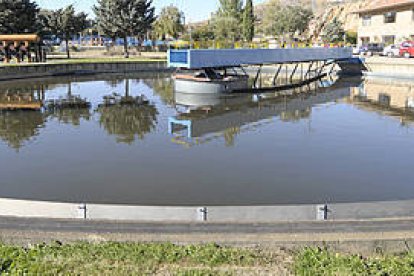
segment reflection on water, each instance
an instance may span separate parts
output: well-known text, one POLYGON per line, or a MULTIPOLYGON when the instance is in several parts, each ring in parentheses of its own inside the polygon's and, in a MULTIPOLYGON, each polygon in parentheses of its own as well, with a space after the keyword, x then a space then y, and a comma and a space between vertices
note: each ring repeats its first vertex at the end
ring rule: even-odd
MULTIPOLYGON (((99 106, 97 110, 100 114, 99 124, 111 135, 115 135, 117 137, 117 141, 121 143, 132 144, 135 140, 136 136, 141 140, 143 139, 145 134, 150 132, 155 128, 157 111, 154 105, 143 105, 137 102, 137 98, 130 95, 130 80, 126 79, 125 82, 125 88, 124 95, 118 98, 120 99, 114 98, 114 103, 106 103, 99 106)), ((116 87, 112 82, 110 87, 116 87)))
POLYGON ((89 121, 91 117, 90 107, 90 103, 86 100, 77 95, 72 95, 72 84, 68 82, 67 87, 67 91, 66 95, 62 96, 57 99, 49 100, 46 104, 47 111, 44 113, 51 118, 57 119, 60 123, 67 124, 71 124, 74 126, 79 126, 81 120, 85 120, 89 121))
POLYGON ((42 112, 38 111, 0 111, 0 139, 7 143, 10 147, 17 150, 21 148, 27 140, 28 141, 39 134, 40 129, 45 126, 46 117, 42 112))
POLYGON ((333 83, 325 82, 289 91, 259 95, 206 95, 174 93, 170 76, 142 75, 131 74, 126 76, 73 77, 0 83, 0 197, 73 202, 154 205, 258 205, 295 204, 414 199, 414 188, 411 182, 414 157, 414 118, 412 110, 414 104, 413 83, 388 80, 368 80, 340 79, 333 83), (49 106, 49 102, 60 103, 53 108, 49 106), (79 99, 88 104, 75 104, 79 99))
POLYGON ((313 106, 330 102, 334 102, 343 98, 349 96, 349 86, 341 87, 342 82, 340 81, 333 86, 320 88, 314 87, 308 87, 308 91, 303 88, 259 95, 215 95, 176 93, 175 98, 176 104, 185 107, 185 111, 180 113, 176 116, 169 118, 169 132, 176 134, 174 141, 178 143, 188 146, 209 142, 223 135, 226 146, 233 146, 235 142, 235 137, 244 130, 248 131, 261 125, 275 122, 273 118, 277 118, 284 122, 297 122, 303 119, 308 119, 311 115, 313 106), (190 138, 190 141, 184 141, 184 137, 190 138), (187 130, 187 135, 182 132, 187 130))
POLYGON ((79 126, 81 121, 81 120, 85 120, 89 121, 90 120, 92 115, 90 109, 88 108, 65 108, 63 109, 60 108, 56 109, 50 109, 44 114, 48 117, 58 120, 60 123, 65 124, 71 124, 74 126, 79 126))
POLYGON ((174 94, 174 89, 173 82, 172 78, 156 78, 152 79, 147 79, 144 81, 148 86, 152 87, 154 93, 160 97, 164 104, 171 106, 175 105, 174 94))
POLYGON ((414 82, 405 80, 393 80, 377 78, 367 78, 361 86, 353 88, 350 99, 359 107, 365 110, 372 111, 399 119, 402 125, 413 125, 414 121, 414 82))
MULTIPOLYGON (((45 127, 45 121, 54 119, 63 124, 70 124, 74 126, 79 126, 82 120, 89 121, 93 116, 94 111, 91 109, 90 102, 81 98, 79 95, 73 95, 72 81, 68 80, 56 85, 49 85, 40 84, 21 86, 21 84, 6 86, 0 91, 0 137, 12 147, 18 149, 22 147, 25 141, 28 141, 39 134, 40 129, 45 127), (66 90, 66 93, 59 93, 58 97, 51 92, 46 101, 45 90, 52 90, 57 87, 64 89, 58 89, 62 91, 66 90)), ((130 79, 125 80, 123 77, 115 77, 105 81, 108 86, 114 89, 118 89, 121 85, 125 84, 123 91, 124 95, 120 97, 119 104, 113 105, 99 105, 100 100, 94 103, 97 107, 96 112, 100 114, 99 121, 100 126, 106 130, 108 134, 116 136, 118 142, 123 143, 132 144, 136 138, 143 139, 145 134, 153 130, 156 123, 156 119, 157 111, 154 105, 147 105, 137 104, 130 99, 136 99, 130 96, 130 79)), ((102 95, 102 101, 105 102, 105 95, 102 95)))
POLYGON ((41 112, 42 104, 44 97, 45 85, 24 86, 16 85, 6 87, 0 90, 0 138, 8 144, 13 149, 18 150, 22 147, 24 143, 31 140, 35 136, 37 136, 41 128, 43 128, 47 116, 41 112))

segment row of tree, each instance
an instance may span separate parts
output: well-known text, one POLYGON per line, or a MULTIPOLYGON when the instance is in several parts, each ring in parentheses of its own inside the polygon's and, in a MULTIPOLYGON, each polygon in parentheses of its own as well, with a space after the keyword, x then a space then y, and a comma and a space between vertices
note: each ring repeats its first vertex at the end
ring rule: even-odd
POLYGON ((255 33, 255 19, 252 0, 247 0, 243 8, 243 0, 220 0, 220 6, 218 11, 214 14, 210 24, 201 24, 193 30, 186 30, 183 13, 176 7, 172 5, 163 8, 154 24, 154 33, 158 39, 164 39, 168 37, 177 38, 181 36, 187 37, 191 31, 195 39, 226 39, 252 41, 255 33))
POLYGON ((125 56, 128 57, 127 37, 132 36, 144 36, 150 29, 155 19, 154 8, 151 0, 98 0, 98 2, 93 8, 96 17, 96 21, 88 20, 88 15, 82 12, 76 14, 73 4, 59 10, 41 10, 34 0, 0 0, 0 34, 7 34, 32 33, 38 33, 44 35, 49 34, 66 41, 66 47, 68 58, 70 57, 69 46, 69 41, 71 37, 83 31, 88 28, 94 27, 101 33, 106 36, 113 38, 123 38, 125 42, 125 56))
POLYGON ((312 10, 305 5, 301 5, 300 1, 290 2, 278 0, 270 0, 265 4, 263 13, 260 18, 255 16, 253 2, 252 0, 219 0, 219 9, 215 12, 210 20, 205 24, 199 24, 191 30, 184 30, 184 25, 182 21, 182 14, 178 8, 173 6, 164 7, 154 25, 154 31, 158 38, 164 38, 168 36, 176 38, 183 34, 187 39, 190 32, 195 40, 210 40, 214 39, 218 40, 237 41, 252 41, 256 33, 274 36, 281 35, 287 35, 291 36, 296 33, 301 34, 306 30, 313 15, 312 10))
MULTIPOLYGON (((88 15, 82 12, 77 14, 72 5, 62 9, 54 10, 40 10, 34 0, 0 0, 0 33, 6 34, 13 33, 29 33, 33 32, 52 35, 66 41, 67 56, 70 57, 69 46, 70 38, 88 28, 94 28, 102 34, 113 39, 120 38, 124 40, 124 51, 125 57, 129 57, 127 37, 148 37, 151 30, 153 39, 159 39, 184 37, 191 33, 194 40, 209 40, 213 39, 225 41, 252 41, 257 31, 265 35, 291 36, 296 33, 302 33, 307 27, 313 15, 311 9, 299 4, 285 3, 288 1, 274 0, 269 0, 259 21, 254 14, 253 0, 219 0, 220 5, 207 24, 201 24, 191 30, 185 30, 186 24, 183 13, 176 7, 171 5, 163 8, 158 17, 155 16, 153 0, 98 0, 93 9, 95 16, 95 21, 89 20, 88 15)), ((336 22, 329 35, 337 30, 340 23, 336 22)))
MULTIPOLYGON (((192 31, 192 37, 197 40, 210 40, 214 39, 221 40, 246 41, 250 42, 256 34, 267 36, 279 37, 279 41, 285 41, 294 37, 306 38, 304 34, 308 28, 310 23, 314 16, 311 8, 307 2, 298 0, 294 1, 268 0, 262 7, 263 10, 260 16, 255 16, 253 4, 251 0, 245 0, 245 4, 243 8, 243 0, 220 0, 220 6, 218 10, 207 24, 199 25, 192 31)), ((325 25, 325 31, 321 37, 324 42, 336 42, 343 41, 345 32, 343 27, 343 23, 336 19, 325 25)), ((177 9, 176 14, 180 13, 177 9)))

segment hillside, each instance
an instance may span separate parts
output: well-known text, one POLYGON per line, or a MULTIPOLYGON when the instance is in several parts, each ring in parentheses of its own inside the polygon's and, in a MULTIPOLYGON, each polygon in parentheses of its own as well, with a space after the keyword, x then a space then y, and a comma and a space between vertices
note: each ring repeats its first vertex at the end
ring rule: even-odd
POLYGON ((328 4, 325 10, 315 16, 315 18, 310 22, 309 26, 308 33, 312 40, 317 41, 327 25, 335 19, 339 20, 339 21, 344 23, 344 27, 345 31, 350 32, 357 32, 358 28, 358 24, 359 18, 354 12, 363 8, 370 4, 371 1, 358 0, 360 1, 346 1, 345 3, 335 4, 328 4))
MULTIPOLYGON (((354 12, 370 4, 373 0, 363 1, 365 0, 302 0, 304 1, 296 0, 299 2, 310 7, 314 11, 315 17, 309 24, 308 33, 309 37, 314 41, 317 41, 327 25, 336 18, 338 20, 344 23, 345 31, 356 32, 358 27, 358 15, 353 13, 354 12)), ((263 17, 268 2, 257 5, 255 8, 255 13, 259 23, 263 17)), ((286 4, 292 4, 292 1, 285 0, 286 4)))

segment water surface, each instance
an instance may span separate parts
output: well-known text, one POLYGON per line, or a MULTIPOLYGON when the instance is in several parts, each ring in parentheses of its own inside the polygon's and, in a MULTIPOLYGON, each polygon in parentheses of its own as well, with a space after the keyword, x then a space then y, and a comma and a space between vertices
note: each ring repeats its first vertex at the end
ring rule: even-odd
POLYGON ((289 91, 283 95, 236 95, 221 97, 174 94, 169 76, 143 75, 128 75, 128 81, 122 77, 110 76, 54 79, 0 84, 0 103, 63 99, 69 95, 78 95, 91 103, 90 109, 76 109, 0 112, 0 197, 51 201, 147 205, 257 205, 300 204, 414 199, 413 171, 414 157, 414 117, 411 112, 414 101, 414 84, 388 80, 339 80, 332 87, 318 89, 289 91), (143 106, 100 106, 104 101, 103 97, 114 93, 120 97, 146 95, 150 104, 143 106), (190 131, 182 125, 190 126, 190 131))

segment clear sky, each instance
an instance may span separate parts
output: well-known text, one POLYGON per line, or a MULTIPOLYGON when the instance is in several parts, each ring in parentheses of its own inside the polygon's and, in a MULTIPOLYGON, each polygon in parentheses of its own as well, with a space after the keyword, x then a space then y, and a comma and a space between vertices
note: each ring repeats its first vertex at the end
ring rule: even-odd
MULTIPOLYGON (((153 0, 156 8, 157 12, 164 6, 171 4, 175 5, 185 12, 187 20, 190 20, 190 22, 199 21, 208 18, 210 14, 216 10, 219 0, 153 0)), ((84 11, 93 16, 91 8, 96 2, 96 0, 34 0, 39 4, 41 8, 45 8, 54 9, 63 7, 70 4, 74 4, 75 8, 79 11, 84 11)), ((260 3, 266 0, 254 0, 255 3, 260 3)))

